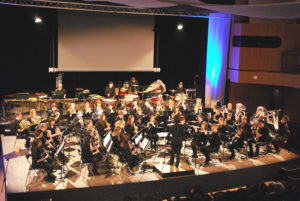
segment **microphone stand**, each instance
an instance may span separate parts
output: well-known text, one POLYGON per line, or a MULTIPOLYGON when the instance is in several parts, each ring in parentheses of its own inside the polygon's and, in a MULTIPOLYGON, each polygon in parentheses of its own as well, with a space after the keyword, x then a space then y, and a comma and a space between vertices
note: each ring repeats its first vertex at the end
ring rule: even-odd
POLYGON ((5 168, 4 166, 3 172, 4 171, 2 187, 1 188, 1 194, 3 192, 4 188, 5 185, 5 200, 7 200, 6 184, 6 179, 8 168, 9 162, 9 158, 6 159, 7 163, 5 168))

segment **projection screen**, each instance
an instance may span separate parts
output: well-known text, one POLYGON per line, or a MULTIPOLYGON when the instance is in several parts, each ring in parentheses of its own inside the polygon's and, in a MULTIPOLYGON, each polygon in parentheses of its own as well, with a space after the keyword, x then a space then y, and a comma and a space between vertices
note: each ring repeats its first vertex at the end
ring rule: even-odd
POLYGON ((141 71, 145 72, 149 71, 153 71, 154 55, 154 19, 152 16, 128 15, 99 13, 65 11, 58 11, 58 71, 63 72, 76 72, 121 71, 141 71))

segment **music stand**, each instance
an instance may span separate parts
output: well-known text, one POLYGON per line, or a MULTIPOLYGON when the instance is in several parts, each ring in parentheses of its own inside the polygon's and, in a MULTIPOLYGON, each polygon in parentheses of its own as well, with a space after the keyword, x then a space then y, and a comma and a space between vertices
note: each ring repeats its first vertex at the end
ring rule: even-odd
MULTIPOLYGON (((113 168, 109 165, 111 165, 110 161, 110 157, 109 154, 112 148, 113 142, 111 135, 111 131, 109 130, 103 140, 103 146, 106 150, 107 155, 106 156, 106 166, 108 170, 110 170, 113 168)), ((109 173, 111 173, 110 171, 109 173)))
POLYGON ((63 175, 64 172, 65 174, 64 166, 66 166, 65 161, 65 157, 63 147, 64 149, 65 143, 65 138, 64 136, 62 144, 60 146, 55 153, 55 156, 58 156, 59 153, 62 153, 63 154, 61 167, 60 178, 56 180, 59 180, 64 181, 65 177, 66 179, 66 174, 63 178, 62 174, 63 175))
POLYGON ((143 170, 138 174, 142 174, 147 173, 147 172, 147 168, 148 170, 151 169, 151 171, 148 171, 150 174, 153 170, 153 167, 151 167, 148 165, 147 164, 147 149, 149 148, 150 144, 150 140, 146 138, 144 138, 140 145, 141 149, 144 150, 144 154, 145 160, 143 161, 144 163, 141 168, 143 170))
POLYGON ((103 142, 103 146, 106 147, 107 147, 108 144, 109 146, 110 141, 112 141, 111 135, 111 131, 109 131, 107 135, 104 137, 103 142))
POLYGON ((135 144, 138 145, 140 141, 141 141, 143 136, 142 135, 143 134, 138 135, 134 140, 135 144))

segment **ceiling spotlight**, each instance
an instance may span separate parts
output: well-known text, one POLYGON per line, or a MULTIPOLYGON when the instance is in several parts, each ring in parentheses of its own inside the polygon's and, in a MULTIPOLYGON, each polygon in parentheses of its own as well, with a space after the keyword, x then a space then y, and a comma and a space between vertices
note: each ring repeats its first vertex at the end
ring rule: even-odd
POLYGON ((35 17, 34 20, 35 23, 41 23, 42 21, 43 20, 39 17, 35 17))
POLYGON ((178 30, 182 30, 183 29, 183 25, 182 24, 178 24, 177 27, 178 30))

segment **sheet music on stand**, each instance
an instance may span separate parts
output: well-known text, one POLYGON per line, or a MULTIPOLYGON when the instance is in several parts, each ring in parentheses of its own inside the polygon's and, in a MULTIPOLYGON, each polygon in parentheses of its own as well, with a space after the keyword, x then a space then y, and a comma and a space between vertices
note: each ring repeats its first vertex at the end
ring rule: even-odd
POLYGON ((111 140, 112 140, 111 135, 111 130, 106 136, 103 141, 103 146, 106 147, 107 147, 107 144, 108 146, 111 140))
POLYGON ((63 138, 63 141, 59 148, 57 150, 55 154, 56 157, 59 153, 60 153, 63 148, 65 144, 65 138, 63 138))
POLYGON ((107 153, 110 153, 111 149, 112 149, 113 141, 111 140, 109 145, 107 149, 107 153))
POLYGON ((142 139, 142 134, 141 134, 135 138, 135 144, 138 145, 138 144, 142 139))
POLYGON ((146 150, 149 146, 150 145, 150 141, 146 138, 144 138, 140 146, 143 150, 146 150))

